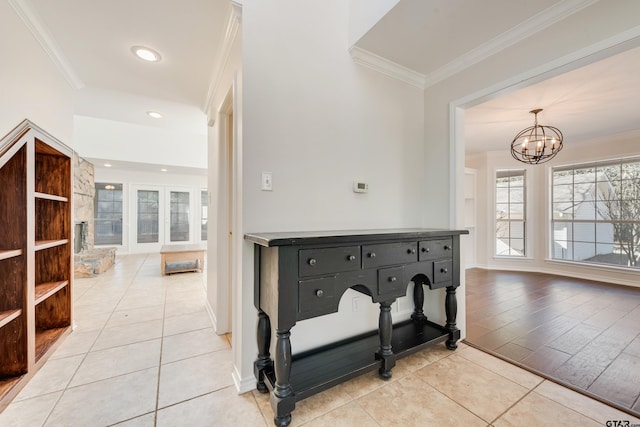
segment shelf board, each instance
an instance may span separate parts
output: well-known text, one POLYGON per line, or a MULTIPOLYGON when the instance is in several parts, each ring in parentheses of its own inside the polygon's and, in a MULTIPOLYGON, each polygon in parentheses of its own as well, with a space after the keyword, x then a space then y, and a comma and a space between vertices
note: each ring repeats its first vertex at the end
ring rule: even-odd
POLYGON ((36 362, 43 356, 47 353, 47 352, 69 329, 69 327, 59 327, 61 328, 43 329, 37 329, 35 339, 36 343, 35 356, 36 362))
POLYGON ((35 192, 35 196, 36 198, 50 200, 64 202, 68 202, 68 198, 67 197, 50 194, 38 192, 35 192))
POLYGON ((39 304, 69 284, 69 281, 65 280, 66 281, 48 282, 39 284, 35 286, 35 305, 39 304))
MULTIPOLYGON (((365 334, 298 355, 294 355, 292 359, 290 382, 298 401, 323 391, 333 386, 372 370, 377 369, 382 365, 375 355, 379 347, 379 336, 377 330, 365 334)), ((392 349, 397 358, 407 356, 422 349, 444 341, 449 336, 441 326, 431 322, 420 324, 409 320, 393 326, 392 341, 392 349)), ((275 372, 271 369, 265 372, 267 386, 272 390, 275 383, 275 372)))
POLYGON ((67 244, 69 240, 67 239, 61 239, 59 240, 40 240, 35 242, 35 250, 37 251, 46 249, 67 244))
POLYGON ((0 260, 8 259, 22 255, 22 250, 20 249, 16 249, 14 250, 0 250, 0 260))
POLYGON ((21 309, 14 309, 16 310, 12 310, 0 311, 0 328, 4 326, 21 315, 22 311, 21 309))
MULTIPOLYGON (((14 386, 20 382, 24 375, 19 375, 14 377, 0 378, 0 400, 10 392, 14 387, 14 386)), ((2 406, 0 406, 0 412, 3 410, 2 406)))

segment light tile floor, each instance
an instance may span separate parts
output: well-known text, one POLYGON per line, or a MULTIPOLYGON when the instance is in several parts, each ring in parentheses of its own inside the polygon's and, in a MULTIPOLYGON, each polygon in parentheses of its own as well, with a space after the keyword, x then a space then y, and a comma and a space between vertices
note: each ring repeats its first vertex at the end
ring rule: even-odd
MULTIPOLYGON (((229 337, 215 335, 205 308, 205 273, 189 273, 160 277, 158 255, 119 256, 115 267, 99 277, 75 280, 75 314, 77 327, 0 417, 0 426, 103 426, 114 425, 132 427, 166 426, 271 426, 273 417, 267 396, 256 391, 238 396, 231 379, 232 364, 229 337)), ((374 373, 366 374, 298 403, 293 415, 292 426, 436 426, 441 425, 498 426, 604 426, 608 420, 624 420, 640 426, 640 420, 462 344, 457 351, 451 352, 440 346, 420 352, 398 362, 391 380, 384 382, 374 373)))

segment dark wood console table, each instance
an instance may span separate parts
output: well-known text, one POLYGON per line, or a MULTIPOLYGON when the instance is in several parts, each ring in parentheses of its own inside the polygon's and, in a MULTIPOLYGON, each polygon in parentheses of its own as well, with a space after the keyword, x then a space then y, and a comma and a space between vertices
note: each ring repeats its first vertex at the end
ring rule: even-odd
POLYGON ((255 281, 254 304, 258 311, 257 339, 258 343, 258 357, 254 364, 258 391, 272 392, 270 402, 275 414, 275 425, 288 426, 296 402, 377 367, 383 380, 390 378, 396 359, 445 340, 448 349, 455 349, 461 333, 456 326, 457 305, 456 289, 459 285, 459 235, 469 233, 465 230, 398 229, 394 230, 356 230, 352 231, 246 234, 245 239, 255 244, 255 281), (373 302, 380 304, 379 329, 293 356, 290 341, 291 329, 297 321, 337 312, 340 299, 348 287, 370 296, 373 302), (442 326, 428 320, 423 311, 424 285, 431 289, 446 288, 445 306, 446 324, 442 326), (408 285, 413 280, 414 311, 408 321, 392 324, 391 304, 398 298, 406 295, 408 285), (272 327, 277 335, 273 358, 269 355, 272 327))

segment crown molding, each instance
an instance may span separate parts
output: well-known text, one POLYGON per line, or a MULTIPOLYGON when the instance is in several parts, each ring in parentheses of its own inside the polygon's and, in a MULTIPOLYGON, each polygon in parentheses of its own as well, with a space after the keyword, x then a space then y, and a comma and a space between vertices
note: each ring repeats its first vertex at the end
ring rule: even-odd
POLYGON ((60 71, 72 88, 76 89, 80 89, 85 86, 71 66, 54 40, 52 36, 43 24, 35 11, 23 0, 7 0, 42 47, 52 61, 60 71))
POLYGON ((411 69, 396 63, 385 58, 363 49, 356 46, 352 46, 349 51, 354 62, 361 65, 416 87, 421 89, 425 89, 425 75, 417 72, 411 69))
POLYGON ((471 66, 476 64, 505 49, 541 31, 579 11, 597 2, 599 0, 564 0, 544 10, 505 32, 484 43, 443 66, 428 74, 425 80, 425 88, 432 86, 471 66))
POLYGON ((208 115, 214 99, 214 97, 217 92, 222 79, 223 74, 228 62, 234 42, 241 24, 242 12, 242 5, 234 1, 231 1, 225 34, 222 46, 214 65, 207 94, 204 105, 204 112, 208 115))

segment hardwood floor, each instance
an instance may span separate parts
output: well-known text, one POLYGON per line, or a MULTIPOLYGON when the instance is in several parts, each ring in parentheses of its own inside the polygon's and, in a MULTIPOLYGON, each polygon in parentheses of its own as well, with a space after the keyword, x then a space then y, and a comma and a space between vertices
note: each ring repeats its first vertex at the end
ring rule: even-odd
POLYGON ((640 412, 640 288, 633 288, 539 273, 531 273, 476 269, 466 270, 467 343, 514 362, 537 373, 607 402, 638 416, 640 412))

